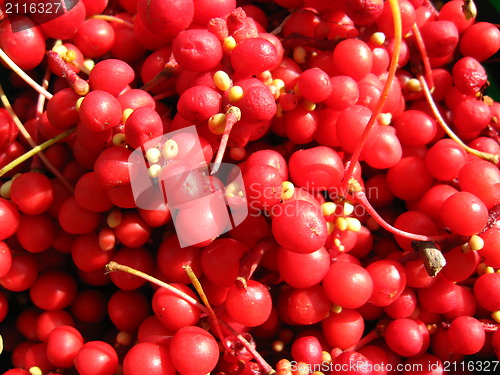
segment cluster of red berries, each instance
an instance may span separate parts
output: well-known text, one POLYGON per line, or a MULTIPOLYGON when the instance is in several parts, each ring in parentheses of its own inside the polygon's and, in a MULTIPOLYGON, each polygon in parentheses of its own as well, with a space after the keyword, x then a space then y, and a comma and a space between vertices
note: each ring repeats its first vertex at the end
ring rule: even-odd
POLYGON ((500 357, 500 104, 487 95, 489 82, 484 66, 500 49, 499 25, 476 21, 477 12, 473 0, 452 0, 438 8, 428 0, 114 0, 17 1, 0 0, 0 59, 3 63, 0 97, 0 351, 5 375, 73 374, 266 375, 350 374, 355 375, 474 373, 483 369, 494 371, 500 357), (162 189, 135 191, 138 180, 162 189), (222 201, 245 217, 236 221, 222 201), (137 150, 144 169, 133 168, 137 150), (61 13, 49 18, 47 10, 57 6, 61 13), (221 165, 235 167, 218 174, 221 165))

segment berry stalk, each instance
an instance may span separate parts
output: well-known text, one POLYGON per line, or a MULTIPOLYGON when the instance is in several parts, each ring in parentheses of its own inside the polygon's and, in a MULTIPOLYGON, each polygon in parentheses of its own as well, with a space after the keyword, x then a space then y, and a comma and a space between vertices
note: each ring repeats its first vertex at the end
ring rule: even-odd
POLYGON ((341 184, 341 191, 347 192, 349 183, 354 171, 354 169, 369 135, 386 100, 396 72, 398 65, 400 51, 402 38, 402 22, 398 0, 389 0, 390 7, 392 11, 394 24, 394 48, 389 67, 388 75, 379 100, 364 130, 361 138, 352 155, 341 184))

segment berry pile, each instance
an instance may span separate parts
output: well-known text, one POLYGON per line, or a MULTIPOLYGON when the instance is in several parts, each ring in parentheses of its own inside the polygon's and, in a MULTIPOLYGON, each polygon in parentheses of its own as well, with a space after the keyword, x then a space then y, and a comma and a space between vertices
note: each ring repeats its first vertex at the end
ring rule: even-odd
POLYGON ((497 370, 500 355, 500 103, 489 96, 486 67, 500 49, 499 25, 476 21, 477 11, 473 0, 452 0, 439 7, 428 0, 115 0, 17 1, 0 0, 0 102, 0 350, 4 374, 179 375, 300 375, 465 374, 497 370), (49 18, 47 10, 59 4, 61 14, 49 18))

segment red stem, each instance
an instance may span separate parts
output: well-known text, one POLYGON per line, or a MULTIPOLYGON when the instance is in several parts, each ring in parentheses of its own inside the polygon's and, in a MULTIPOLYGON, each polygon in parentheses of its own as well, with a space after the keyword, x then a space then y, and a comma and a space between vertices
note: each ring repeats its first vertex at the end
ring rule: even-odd
POLYGON ((63 60, 59 54, 53 51, 48 51, 48 57, 63 71, 63 76, 68 82, 75 92, 79 95, 85 95, 89 92, 90 88, 88 82, 79 77, 75 71, 69 67, 67 63, 63 60))
POLYGON ((390 6, 393 14, 394 26, 394 49, 392 55, 387 78, 383 90, 375 108, 365 128, 361 138, 354 151, 345 172, 343 180, 341 184, 341 192, 346 193, 348 189, 349 182, 353 174, 357 162, 370 132, 374 126, 384 104, 386 100, 394 78, 398 65, 402 36, 402 28, 399 4, 397 0, 389 0, 390 6))
POLYGON ((368 214, 382 227, 393 234, 406 238, 417 241, 425 241, 438 242, 442 241, 451 237, 449 233, 438 235, 422 235, 410 233, 396 228, 387 223, 377 212, 371 205, 363 191, 359 191, 354 193, 354 199, 365 208, 368 214))
POLYGON ((414 38, 419 51, 422 63, 423 63, 425 72, 424 73, 428 86, 431 91, 434 89, 434 83, 432 73, 432 69, 426 49, 419 29, 417 24, 415 23, 412 29, 414 38))
POLYGON ((214 161, 211 173, 213 176, 218 170, 222 161, 226 147, 228 142, 229 136, 233 126, 241 119, 241 110, 237 107, 230 107, 226 112, 226 122, 225 127, 216 157, 214 161))

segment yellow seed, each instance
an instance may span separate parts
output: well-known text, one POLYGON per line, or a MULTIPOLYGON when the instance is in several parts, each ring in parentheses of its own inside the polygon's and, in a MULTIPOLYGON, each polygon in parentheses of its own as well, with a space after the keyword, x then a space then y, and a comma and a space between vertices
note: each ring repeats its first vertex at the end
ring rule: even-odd
POLYGON ((225 187, 225 191, 226 195, 228 194, 232 194, 234 195, 238 191, 240 190, 240 186, 236 182, 232 182, 225 187))
POLYGON ((390 113, 380 113, 377 117, 378 123, 381 125, 386 126, 391 124, 392 118, 392 114, 390 113))
POLYGON ((348 227, 348 223, 346 219, 347 218, 342 217, 338 217, 335 223, 337 228, 341 231, 345 231, 348 227))
POLYGON ((340 306, 336 304, 332 304, 331 308, 330 309, 332 312, 337 314, 341 312, 342 310, 342 306, 340 306))
POLYGON ((416 93, 422 91, 422 87, 420 82, 419 80, 415 78, 410 78, 406 83, 405 87, 408 91, 416 93))
POLYGON ((127 144, 126 141, 126 137, 124 133, 118 133, 114 135, 112 141, 114 146, 123 147, 127 144))
POLYGON ((272 81, 272 85, 277 87, 280 91, 281 90, 285 88, 285 84, 283 80, 279 79, 275 79, 272 81))
POLYGON ((315 103, 308 100, 304 100, 303 103, 303 105, 306 110, 306 111, 311 112, 315 110, 316 106, 316 104, 315 103))
POLYGON ((338 248, 339 252, 344 252, 345 250, 345 246, 344 245, 340 245, 338 248))
POLYGON ((158 163, 161 157, 161 153, 159 149, 155 148, 151 148, 146 151, 146 156, 147 160, 151 163, 158 163))
POLYGON ((126 108, 122 113, 122 124, 126 124, 125 123, 129 117, 134 111, 134 110, 130 108, 126 108))
POLYGON ((361 228, 361 224, 359 220, 356 218, 351 217, 347 217, 346 219, 348 224, 347 226, 347 230, 355 232, 359 232, 361 228))
POLYGON ((321 205, 322 213, 325 216, 329 216, 335 213, 337 207, 335 203, 331 202, 326 202, 321 205))
POLYGON ((495 273, 495 271, 493 267, 487 266, 486 268, 485 266, 484 273, 490 274, 491 273, 495 273))
POLYGON ((29 371, 30 375, 42 375, 43 373, 41 369, 39 369, 41 368, 37 366, 33 366, 29 368, 29 371))
POLYGON ((226 120, 226 115, 222 113, 220 113, 213 115, 208 121, 208 126, 210 131, 214 134, 219 135, 223 134, 225 126, 226 120))
POLYGON ((500 311, 496 311, 492 313, 491 316, 494 321, 500 324, 500 311))
POLYGON ((347 216, 347 215, 351 215, 354 211, 354 207, 351 203, 347 202, 344 202, 343 210, 343 214, 347 216))
POLYGON ((167 140, 162 147, 162 154, 165 159, 169 160, 173 159, 177 156, 179 151, 177 142, 172 139, 167 140))
POLYGON ((107 219, 107 223, 109 227, 113 229, 115 228, 121 223, 122 219, 122 215, 121 210, 117 209, 115 209, 108 214, 107 219))
POLYGON ((71 50, 67 50, 67 51, 63 56, 63 60, 68 63, 70 63, 74 61, 76 59, 77 55, 75 51, 71 50))
POLYGON ((386 37, 384 33, 382 32, 376 32, 370 35, 370 42, 376 45, 380 45, 379 46, 383 45, 386 39, 386 37))
POLYGON ((475 251, 480 250, 484 247, 484 240, 480 237, 477 235, 473 235, 469 240, 468 244, 470 247, 470 249, 475 251))
POLYGON ((273 80, 271 72, 268 70, 265 71, 260 73, 255 77, 260 80, 265 84, 268 85, 272 84, 273 80))
POLYGON ((77 99, 75 106, 75 107, 78 112, 84 99, 84 97, 81 97, 77 99))
POLYGON ((327 226, 327 230, 329 235, 332 234, 335 228, 335 227, 334 223, 333 223, 329 221, 326 222, 327 226))
POLYGON ((62 58, 68 51, 67 47, 61 44, 57 44, 59 45, 55 45, 52 49, 52 51, 58 53, 62 58))
POLYGON ((152 178, 156 178, 160 176, 162 169, 162 167, 161 166, 157 164, 152 164, 148 169, 148 175, 152 178))
POLYGON ((273 85, 268 85, 268 87, 271 93, 275 100, 279 99, 279 98, 281 94, 280 90, 275 86, 273 85))
POLYGON ((275 340, 272 345, 273 351, 278 352, 282 352, 285 346, 285 344, 280 340, 275 340))
POLYGON ((91 59, 88 58, 84 60, 83 66, 89 71, 90 71, 94 68, 95 64, 95 62, 91 59))
POLYGON ((335 238, 334 240, 334 244, 336 247, 340 247, 341 246, 341 242, 339 238, 335 238))
POLYGON ((232 51, 236 46, 236 40, 231 36, 227 36, 223 41, 223 48, 226 53, 228 53, 232 51))
POLYGON ((229 89, 230 89, 232 83, 231 79, 228 74, 224 71, 217 71, 214 75, 213 80, 216 87, 220 90, 225 91, 229 89))
POLYGON ((297 63, 302 64, 306 62, 307 54, 307 52, 304 47, 298 46, 293 50, 293 58, 297 63))
POLYGON ((0 187, 0 196, 1 196, 6 199, 10 199, 10 194, 11 186, 13 181, 11 180, 7 181, 0 187))
POLYGON ((237 103, 243 96, 244 95, 243 88, 239 86, 233 86, 229 91, 229 93, 228 98, 230 103, 233 104, 237 103))
POLYGON ((332 361, 332 357, 330 353, 327 351, 322 351, 322 361, 325 362, 330 362, 332 361))
POLYGON ((284 181, 282 184, 282 193, 281 198, 284 202, 285 201, 291 198, 294 194, 294 186, 292 182, 288 181, 284 181))

